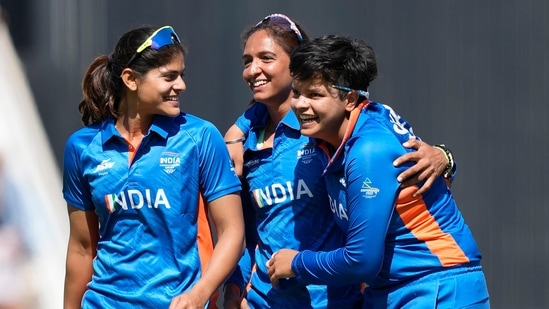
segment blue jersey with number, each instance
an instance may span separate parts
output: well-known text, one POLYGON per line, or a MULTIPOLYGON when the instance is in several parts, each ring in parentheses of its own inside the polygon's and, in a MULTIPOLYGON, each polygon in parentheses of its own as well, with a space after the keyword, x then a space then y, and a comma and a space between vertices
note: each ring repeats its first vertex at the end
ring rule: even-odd
POLYGON ((346 244, 339 249, 326 252, 303 251, 293 261, 292 268, 301 282, 317 284, 335 282, 346 283, 367 282, 370 288, 385 288, 410 281, 430 273, 463 266, 478 265, 481 256, 471 232, 458 209, 450 191, 442 177, 438 178, 427 192, 417 198, 411 195, 418 187, 411 187, 401 190, 395 177, 408 167, 394 167, 392 161, 411 150, 403 147, 402 143, 412 137, 413 133, 405 121, 398 116, 390 107, 377 103, 371 103, 361 110, 355 123, 350 119, 350 138, 340 147, 341 155, 333 157, 325 173, 331 208, 335 220, 347 235, 346 244))
POLYGON ((64 198, 68 204, 82 210, 96 212, 100 222, 97 255, 93 262, 93 276, 83 299, 83 308, 167 308, 172 298, 190 289, 201 276, 197 221, 201 199, 208 202, 240 190, 240 183, 232 168, 226 147, 218 130, 210 123, 189 114, 181 114, 176 117, 156 116, 152 125, 132 158, 127 143, 115 128, 113 119, 85 127, 72 134, 66 144, 64 157, 63 186, 64 198))
POLYGON ((334 222, 329 206, 326 189, 321 173, 326 163, 325 157, 314 145, 314 140, 300 134, 298 121, 294 113, 290 111, 277 126, 272 148, 257 149, 258 137, 266 122, 267 114, 264 104, 256 103, 237 120, 237 124, 248 136, 245 144, 244 169, 245 184, 242 186, 249 191, 249 205, 245 208, 248 225, 253 225, 256 238, 247 237, 250 256, 242 259, 237 270, 229 281, 241 284, 248 283, 250 269, 253 267, 248 295, 248 301, 253 308, 352 308, 353 304, 361 299, 360 288, 357 284, 346 286, 304 285, 293 279, 281 280, 279 289, 273 289, 267 274, 266 263, 273 253, 283 248, 321 251, 332 250, 344 244, 344 235, 334 222), (255 262, 255 267, 249 264, 255 262))

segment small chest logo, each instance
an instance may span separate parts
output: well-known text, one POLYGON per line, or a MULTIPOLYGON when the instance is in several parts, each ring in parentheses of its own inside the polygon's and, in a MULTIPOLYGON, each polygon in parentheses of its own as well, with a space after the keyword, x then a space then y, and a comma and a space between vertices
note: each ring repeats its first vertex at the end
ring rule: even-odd
POLYGON ((254 159, 250 160, 244 163, 244 166, 247 168, 251 168, 259 164, 260 162, 260 160, 258 159, 254 159))
POLYGON ((165 152, 161 155, 159 164, 162 169, 168 174, 171 174, 180 166, 181 160, 178 153, 169 152, 165 152))
POLYGON ((309 164, 313 159, 316 154, 316 150, 313 144, 305 144, 302 149, 297 150, 297 158, 302 162, 305 164, 309 164))
POLYGON ((103 175, 107 174, 107 170, 112 168, 114 166, 115 162, 111 161, 111 158, 103 160, 100 164, 98 164, 94 170, 94 173, 98 173, 99 175, 103 175))

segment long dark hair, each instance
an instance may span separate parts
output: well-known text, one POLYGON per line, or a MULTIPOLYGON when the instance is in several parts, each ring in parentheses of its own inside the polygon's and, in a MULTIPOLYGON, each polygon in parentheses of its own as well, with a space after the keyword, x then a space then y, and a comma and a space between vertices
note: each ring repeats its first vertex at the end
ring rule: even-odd
MULTIPOLYGON (((94 59, 87 69, 82 82, 82 87, 83 99, 79 104, 78 109, 82 116, 82 122, 86 125, 102 121, 110 117, 119 118, 119 104, 125 88, 121 78, 121 74, 139 46, 152 34, 159 28, 152 26, 144 26, 139 28, 131 30, 120 37, 115 47, 113 52, 110 56, 102 55, 94 59)), ((146 74, 150 70, 167 64, 178 54, 186 55, 187 51, 183 45, 179 44, 169 44, 157 50, 150 48, 144 50, 133 60, 129 66, 136 74, 141 75, 146 74)))

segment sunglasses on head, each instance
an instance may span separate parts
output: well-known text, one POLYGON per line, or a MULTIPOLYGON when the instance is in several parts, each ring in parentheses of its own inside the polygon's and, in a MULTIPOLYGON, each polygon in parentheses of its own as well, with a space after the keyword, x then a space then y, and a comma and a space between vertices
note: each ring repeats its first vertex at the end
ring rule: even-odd
POLYGON ((278 26, 282 28, 287 31, 293 31, 297 36, 300 43, 303 39, 303 37, 301 33, 296 25, 290 18, 285 15, 281 14, 272 14, 267 16, 262 20, 256 24, 256 27, 264 23, 266 23, 278 26))
POLYGON ((354 90, 355 91, 361 96, 365 97, 367 100, 369 97, 369 92, 367 91, 362 90, 352 89, 348 87, 336 85, 332 85, 333 88, 340 90, 349 92, 354 90))
POLYGON ((136 58, 142 51, 149 47, 153 49, 153 50, 157 50, 165 46, 170 45, 176 43, 180 44, 181 43, 179 38, 171 26, 165 26, 158 29, 150 36, 139 46, 134 54, 130 59, 126 65, 127 68, 136 58))

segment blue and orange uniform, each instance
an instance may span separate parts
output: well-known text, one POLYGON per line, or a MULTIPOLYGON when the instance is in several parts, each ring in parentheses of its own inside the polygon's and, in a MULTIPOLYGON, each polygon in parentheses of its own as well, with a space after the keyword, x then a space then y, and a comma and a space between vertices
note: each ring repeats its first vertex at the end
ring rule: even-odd
POLYGON ((298 119, 290 110, 277 126, 272 148, 259 148, 257 144, 262 142, 262 130, 266 123, 268 115, 264 105, 257 102, 251 107, 237 120, 236 125, 248 135, 245 146, 243 174, 245 178, 242 191, 248 191, 249 195, 243 194, 243 200, 247 230, 247 253, 241 260, 238 267, 229 280, 243 288, 249 283, 247 291, 247 301, 251 308, 353 308, 362 298, 359 284, 344 286, 308 285, 302 284, 293 279, 284 280, 278 289, 272 288, 267 271, 266 263, 275 251, 284 248, 321 251, 336 249, 344 244, 345 236, 335 223, 329 208, 326 188, 321 174, 326 162, 324 154, 319 154, 314 145, 314 139, 300 135, 298 119))
POLYGON ((208 224, 204 217, 207 213, 204 202, 210 202, 225 195, 240 192, 240 182, 231 165, 227 149, 219 132, 212 124, 189 114, 182 113, 176 117, 156 116, 149 130, 137 150, 130 147, 116 129, 112 118, 83 128, 71 135, 66 144, 64 158, 63 193, 68 204, 82 210, 95 212, 99 219, 99 238, 96 257, 93 262, 94 274, 83 297, 82 308, 167 308, 174 297, 189 290, 201 276, 202 271, 208 260, 213 246, 208 224))
POLYGON ((347 236, 346 243, 342 248, 328 252, 303 251, 297 254, 292 263, 292 268, 299 282, 317 284, 336 282, 343 284, 365 282, 369 285, 364 294, 364 308, 460 308, 475 304, 488 307, 488 295, 485 279, 480 265, 481 255, 471 232, 466 224, 444 179, 440 176, 428 191, 420 196, 412 197, 417 187, 400 188, 396 178, 407 166, 395 168, 392 162, 398 157, 410 150, 403 147, 402 143, 414 136, 408 124, 389 107, 373 101, 365 107, 361 105, 353 111, 342 143, 332 156, 324 174, 334 219, 347 236))

